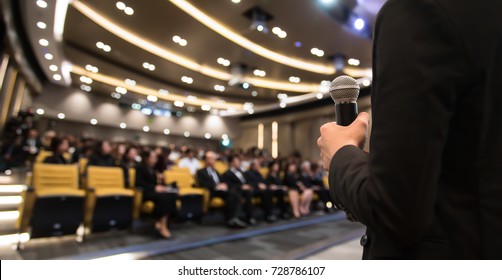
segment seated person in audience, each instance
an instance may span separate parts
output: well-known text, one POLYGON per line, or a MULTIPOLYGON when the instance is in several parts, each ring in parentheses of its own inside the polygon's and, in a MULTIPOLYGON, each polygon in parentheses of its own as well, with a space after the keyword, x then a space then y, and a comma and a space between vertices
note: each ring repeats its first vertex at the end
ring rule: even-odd
POLYGON ((266 183, 265 180, 259 171, 260 169, 260 164, 259 160, 255 159, 255 160, 250 161, 250 165, 249 170, 244 173, 247 183, 253 187, 253 196, 261 198, 261 205, 264 211, 267 222, 273 222, 277 220, 276 214, 273 214, 273 199, 272 201, 273 192, 266 183))
POLYGON ((280 171, 280 166, 279 162, 275 161, 271 161, 268 165, 269 172, 266 179, 266 183, 273 192, 274 196, 277 198, 277 202, 280 209, 282 218, 287 219, 290 217, 289 211, 288 210, 288 206, 284 199, 285 195, 288 191, 288 187, 284 185, 279 173, 280 171))
POLYGON ((177 210, 176 207, 176 201, 178 196, 177 189, 160 184, 154 168, 157 161, 157 155, 154 151, 142 152, 142 160, 141 164, 138 164, 136 168, 136 179, 135 186, 143 189, 143 201, 153 201, 155 206, 154 209, 153 214, 156 220, 155 227, 159 235, 163 238, 171 238, 172 235, 168 227, 169 223, 169 219, 176 215, 177 210))
POLYGON ((310 214, 310 206, 312 199, 313 191, 305 186, 302 182, 297 169, 297 165, 293 163, 288 163, 286 166, 283 182, 288 188, 288 193, 294 217, 298 218, 302 215, 306 215, 310 214))
POLYGON ((185 153, 185 157, 179 160, 178 165, 178 167, 187 168, 189 169, 191 174, 195 175, 197 171, 197 170, 201 168, 199 160, 195 158, 193 150, 189 149, 187 149, 185 153))
POLYGON ((53 155, 44 159, 43 163, 54 164, 70 164, 70 161, 65 158, 64 154, 68 152, 69 148, 69 140, 66 138, 60 138, 56 137, 52 139, 51 140, 51 150, 53 153, 53 155))
POLYGON ((28 132, 27 137, 23 140, 22 145, 24 153, 24 158, 27 163, 31 166, 33 163, 36 157, 39 153, 42 148, 43 148, 42 143, 37 130, 33 128, 32 128, 28 130, 28 132))
POLYGON ((131 168, 135 168, 138 163, 139 163, 138 158, 138 153, 139 155, 138 148, 135 146, 131 146, 127 148, 122 158, 121 162, 121 166, 122 166, 128 169, 131 168))
POLYGON ((120 165, 123 169, 124 173, 126 186, 130 186, 129 169, 134 168, 135 168, 138 163, 138 150, 135 146, 131 146, 126 149, 126 150, 124 154, 120 163, 120 165))
POLYGON ((235 189, 229 189, 228 185, 222 181, 220 174, 213 168, 216 160, 216 154, 211 151, 207 151, 204 156, 206 167, 197 171, 197 178, 199 186, 209 189, 211 197, 221 197, 225 202, 225 217, 227 222, 227 226, 234 228, 244 228, 248 226, 238 218, 241 207, 241 194, 235 189))
POLYGON ((94 151, 93 152, 90 157, 88 162, 88 166, 96 166, 111 167, 116 166, 115 161, 115 160, 112 155, 112 148, 111 143, 107 140, 103 140, 105 141, 98 141, 95 145, 94 151))
POLYGON ((329 187, 324 184, 324 180, 325 172, 323 168, 322 169, 322 164, 315 163, 311 163, 311 181, 313 191, 318 194, 320 201, 323 205, 320 209, 324 209, 325 212, 329 212, 331 208, 328 208, 328 202, 331 202, 331 197, 329 187))
POLYGON ((157 164, 155 168, 159 173, 163 173, 163 172, 171 167, 172 166, 176 164, 168 158, 171 152, 169 148, 167 147, 159 147, 157 150, 158 157, 158 161, 157 164))
POLYGON ((326 203, 330 200, 330 196, 329 191, 321 185, 319 183, 323 184, 321 178, 321 183, 315 180, 310 161, 303 161, 301 165, 300 177, 300 181, 308 188, 318 195, 319 199, 317 209, 322 210, 328 211, 326 203))
POLYGON ((256 225, 256 220, 253 214, 254 208, 252 203, 253 193, 253 187, 247 182, 243 172, 240 168, 241 164, 240 160, 238 156, 230 156, 229 160, 230 168, 223 175, 222 180, 227 184, 229 189, 234 190, 241 194, 244 199, 244 209, 246 217, 246 222, 250 225, 256 225))

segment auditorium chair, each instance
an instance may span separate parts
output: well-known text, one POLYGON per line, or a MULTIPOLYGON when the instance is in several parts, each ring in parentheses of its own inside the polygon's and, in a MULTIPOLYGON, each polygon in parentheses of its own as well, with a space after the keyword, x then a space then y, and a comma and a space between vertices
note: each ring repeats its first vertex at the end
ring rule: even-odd
POLYGON ((16 225, 19 233, 28 232, 30 233, 31 238, 55 236, 71 234, 75 234, 78 228, 82 225, 84 212, 85 191, 79 188, 78 180, 79 180, 77 165, 63 165, 36 163, 33 168, 33 172, 31 178, 31 182, 27 189, 22 192, 22 202, 19 206, 19 217, 16 225))
POLYGON ((130 227, 132 222, 133 214, 133 204, 135 192, 131 189, 125 188, 124 176, 123 169, 119 167, 111 167, 89 166, 87 170, 87 196, 85 208, 85 215, 84 219, 86 227, 93 232, 104 231, 111 229, 121 229, 130 227))
POLYGON ((188 168, 178 168, 176 169, 170 169, 163 172, 164 184, 168 185, 176 182, 178 189, 178 195, 179 195, 177 203, 180 213, 179 217, 191 219, 193 218, 197 219, 201 219, 204 209, 205 193, 203 189, 197 188, 195 186, 195 177, 190 172, 188 168))
POLYGON ((216 161, 214 165, 214 169, 221 175, 223 175, 229 168, 228 164, 221 161, 216 161))

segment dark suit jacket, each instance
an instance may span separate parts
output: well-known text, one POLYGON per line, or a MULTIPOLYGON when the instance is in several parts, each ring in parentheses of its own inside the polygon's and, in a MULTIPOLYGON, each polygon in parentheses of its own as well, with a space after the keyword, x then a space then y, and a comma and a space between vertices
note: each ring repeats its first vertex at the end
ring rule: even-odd
POLYGON ((64 156, 60 154, 55 154, 52 156, 48 157, 44 159, 43 163, 52 164, 70 164, 70 162, 64 158, 64 156))
POLYGON ((135 187, 139 187, 143 189, 143 191, 144 195, 148 197, 149 196, 153 194, 155 194, 155 186, 158 185, 157 182, 157 176, 154 169, 153 168, 149 168, 144 164, 138 164, 136 167, 135 187))
MULTIPOLYGON (((222 179, 228 186, 229 189, 233 189, 237 191, 240 191, 242 187, 243 184, 239 178, 229 169, 223 174, 222 179)), ((245 172, 243 172, 241 171, 243 177, 245 172)))
POLYGON ((371 150, 369 156, 354 146, 345 146, 336 153, 332 160, 329 173, 332 196, 358 220, 367 226, 367 238, 363 258, 462 259, 502 259, 502 128, 502 93, 502 0, 389 0, 381 10, 375 25, 372 106, 372 121, 371 150))
POLYGON ((261 183, 266 184, 266 182, 260 172, 252 170, 249 170, 244 173, 244 176, 248 184, 250 184, 254 189, 258 189, 258 185, 261 183))
MULTIPOLYGON (((199 186, 209 189, 211 192, 215 191, 216 185, 216 183, 213 178, 209 173, 206 167, 202 169, 199 169, 196 174, 199 186)), ((214 171, 217 175, 221 183, 222 181, 223 183, 221 175, 215 170, 213 169, 214 171)))

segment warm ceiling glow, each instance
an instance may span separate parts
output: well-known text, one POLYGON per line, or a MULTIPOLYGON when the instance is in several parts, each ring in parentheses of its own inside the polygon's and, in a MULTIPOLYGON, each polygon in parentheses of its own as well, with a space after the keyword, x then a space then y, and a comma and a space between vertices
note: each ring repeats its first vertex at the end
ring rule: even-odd
MULTIPOLYGON (((168 94, 160 94, 157 89, 150 88, 136 84, 134 87, 131 83, 127 84, 124 80, 98 73, 94 73, 86 70, 78 66, 74 66, 72 70, 73 74, 84 76, 96 81, 116 87, 118 87, 147 96, 149 95, 155 96, 160 100, 169 101, 174 102, 175 106, 181 103, 181 108, 185 104, 200 106, 207 104, 214 108, 223 109, 229 109, 240 110, 242 109, 242 105, 238 103, 232 103, 228 102, 224 103, 216 102, 212 100, 200 98, 189 98, 186 96, 172 93, 168 94)), ((121 89, 116 88, 118 93, 121 89)))
MULTIPOLYGON (((71 4, 84 15, 105 29, 126 41, 142 49, 169 61, 191 70, 213 78, 227 81, 231 79, 232 75, 226 72, 207 66, 202 65, 190 59, 174 53, 132 32, 127 30, 101 15, 80 1, 76 0, 71 4)), ((257 79, 249 77, 243 77, 242 81, 252 84, 253 86, 280 90, 296 92, 310 92, 316 90, 318 86, 317 84, 298 84, 293 86, 288 82, 266 79, 257 79)), ((98 41, 97 47, 106 51, 105 48, 110 46, 98 41)), ((227 61, 219 60, 225 63, 221 65, 228 65, 227 61)), ((289 58, 284 56, 279 58, 283 60, 289 58)), ((324 67, 324 65, 315 65, 315 67, 324 67)))
POLYGON ((206 14, 191 4, 184 0, 169 0, 176 6, 200 22, 224 37, 237 44, 259 55, 276 62, 296 68, 320 74, 331 75, 337 72, 333 66, 292 58, 289 56, 275 52, 255 43, 240 35, 236 32, 230 29, 206 14))

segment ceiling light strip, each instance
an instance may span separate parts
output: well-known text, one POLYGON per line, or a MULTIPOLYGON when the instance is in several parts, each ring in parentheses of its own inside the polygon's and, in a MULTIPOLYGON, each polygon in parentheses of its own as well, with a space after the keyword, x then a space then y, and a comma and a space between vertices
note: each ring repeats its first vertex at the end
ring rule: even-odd
POLYGON ((172 3, 195 19, 214 31, 231 41, 242 47, 251 51, 256 54, 281 64, 287 65, 296 68, 311 72, 328 75, 333 75, 336 71, 333 66, 296 59, 273 51, 255 43, 242 36, 214 19, 203 12, 191 4, 184 0, 168 0, 172 3))
MULTIPOLYGON (((103 16, 88 6, 76 0, 71 3, 78 11, 103 28, 122 39, 144 50, 171 62, 191 70, 216 79, 228 81, 232 78, 232 74, 207 66, 201 65, 187 58, 172 52, 153 43, 134 33, 129 31, 103 16)), ((293 86, 289 83, 274 80, 243 77, 242 81, 250 83, 257 87, 296 92, 309 92, 314 90, 319 86, 316 84, 310 84, 306 83, 293 86)))
POLYGON ((134 86, 126 84, 123 80, 113 77, 105 75, 99 73, 95 73, 88 71, 81 67, 73 66, 72 72, 77 75, 81 75, 86 76, 96 81, 115 87, 119 86, 125 88, 129 91, 144 95, 146 96, 151 95, 156 96, 158 99, 172 102, 177 101, 182 101, 186 104, 197 106, 209 105, 213 108, 221 109, 242 110, 242 105, 238 103, 221 103, 206 99, 196 98, 198 99, 189 98, 185 96, 170 93, 169 95, 163 95, 158 92, 158 90, 139 85, 134 86))

